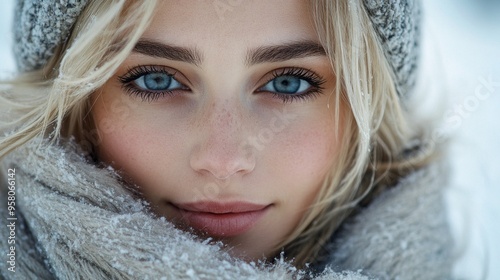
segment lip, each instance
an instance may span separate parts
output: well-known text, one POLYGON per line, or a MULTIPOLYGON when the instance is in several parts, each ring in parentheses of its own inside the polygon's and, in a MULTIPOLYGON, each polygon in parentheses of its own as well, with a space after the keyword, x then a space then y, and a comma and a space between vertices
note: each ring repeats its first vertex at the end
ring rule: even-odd
POLYGON ((200 202, 176 204, 170 203, 176 210, 180 212, 182 219, 189 226, 199 231, 205 232, 209 235, 215 237, 230 237, 239 235, 251 229, 267 211, 270 205, 265 205, 239 201, 235 202, 200 201, 200 202))

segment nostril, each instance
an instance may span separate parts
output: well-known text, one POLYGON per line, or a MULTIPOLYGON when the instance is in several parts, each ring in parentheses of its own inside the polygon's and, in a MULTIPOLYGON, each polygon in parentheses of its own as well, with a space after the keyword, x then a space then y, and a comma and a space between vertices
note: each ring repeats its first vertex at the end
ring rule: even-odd
POLYGON ((229 178, 237 172, 238 172, 237 170, 236 172, 230 173, 229 172, 225 174, 215 174, 211 172, 210 173, 217 179, 223 181, 229 178), (230 175, 227 175, 228 174, 230 175))
POLYGON ((194 153, 192 155, 190 161, 191 168, 198 173, 209 175, 219 180, 225 180, 237 174, 243 175, 253 171, 255 167, 255 156, 246 152, 244 153, 237 149, 233 152, 228 152, 228 149, 223 153, 219 151, 219 152, 213 149, 199 149, 194 153))
POLYGON ((238 162, 234 162, 233 166, 232 167, 224 170, 220 169, 219 170, 214 168, 215 169, 208 170, 216 179, 221 180, 226 180, 238 173, 243 175, 252 172, 255 166, 254 161, 246 161, 249 159, 242 158, 242 161, 238 162))

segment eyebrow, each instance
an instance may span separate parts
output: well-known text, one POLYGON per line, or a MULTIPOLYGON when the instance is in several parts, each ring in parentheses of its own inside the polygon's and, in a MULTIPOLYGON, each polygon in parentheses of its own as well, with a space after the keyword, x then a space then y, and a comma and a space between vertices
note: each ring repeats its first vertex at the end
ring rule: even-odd
POLYGON ((138 41, 132 51, 135 52, 154 57, 164 58, 166 59, 184 62, 192 64, 199 66, 202 60, 199 52, 195 49, 181 47, 169 45, 153 41, 143 39, 138 41))
POLYGON ((248 52, 246 61, 247 65, 251 65, 268 62, 280 62, 288 60, 306 57, 311 56, 325 56, 326 52, 324 48, 319 43, 312 41, 307 40, 305 41, 300 41, 283 44, 279 45, 269 46, 260 47, 255 49, 248 52))
MULTIPOLYGON (((326 51, 319 43, 308 40, 300 41, 277 45, 265 46, 254 49, 247 52, 246 63, 248 66, 268 62, 279 62, 311 56, 322 56, 326 55, 326 51)), ((154 41, 144 39, 140 39, 133 48, 133 52, 140 53, 149 56, 184 62, 200 66, 202 62, 202 55, 195 49, 169 45, 154 41)))

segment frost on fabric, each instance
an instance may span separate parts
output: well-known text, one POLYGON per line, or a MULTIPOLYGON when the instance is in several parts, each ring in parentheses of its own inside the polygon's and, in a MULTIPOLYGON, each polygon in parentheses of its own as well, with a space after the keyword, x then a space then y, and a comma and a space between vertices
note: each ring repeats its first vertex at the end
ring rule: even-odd
MULTIPOLYGON (((107 279, 112 272, 113 278, 124 279, 217 279, 311 279, 313 275, 305 271, 300 271, 282 258, 271 264, 265 262, 249 263, 231 257, 222 243, 209 239, 201 240, 197 237, 177 229, 163 217, 159 218, 150 215, 141 201, 134 198, 119 182, 114 170, 98 168, 90 164, 69 145, 64 149, 46 144, 41 150, 32 146, 11 154, 9 159, 19 170, 18 176, 20 188, 19 197, 19 206, 40 246, 47 264, 56 273, 55 277, 63 279, 107 279), (30 154, 32 160, 26 160, 30 154)), ((347 274, 339 274, 329 271, 320 275, 318 279, 367 279, 365 278, 348 278, 347 274)))
POLYGON ((339 267, 348 269, 358 267, 362 267, 384 278, 394 279, 403 275, 409 279, 419 279, 422 271, 426 271, 426 277, 430 279, 441 279, 450 272, 446 270, 451 266, 450 250, 451 244, 445 216, 440 189, 443 185, 442 170, 437 166, 432 166, 432 168, 421 170, 400 181, 399 185, 386 191, 376 199, 360 214, 351 221, 345 223, 339 232, 332 258, 339 267), (353 232, 360 233, 354 236, 345 234, 353 232), (384 244, 384 246, 374 246, 374 244, 384 244), (369 265, 360 266, 365 263, 369 265))
POLYGON ((17 5, 16 18, 20 19, 18 23, 14 26, 16 38, 14 50, 18 65, 23 72, 33 70, 43 66, 53 53, 53 49, 61 42, 62 38, 66 37, 77 16, 81 13, 87 2, 83 0, 79 1, 69 0, 62 0, 58 1, 24 1, 22 5, 17 5))

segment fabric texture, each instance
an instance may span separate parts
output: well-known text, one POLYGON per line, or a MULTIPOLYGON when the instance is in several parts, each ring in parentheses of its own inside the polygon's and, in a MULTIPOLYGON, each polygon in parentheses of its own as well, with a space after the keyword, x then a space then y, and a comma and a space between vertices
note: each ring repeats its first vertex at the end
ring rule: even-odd
MULTIPOLYGON (((386 192, 348 221, 332 239, 326 251, 328 256, 326 263, 310 265, 320 268, 321 273, 313 275, 313 271, 298 270, 285 261, 278 260, 273 264, 249 263, 230 257, 227 253, 228 248, 221 243, 200 239, 190 234, 179 230, 163 218, 157 218, 148 213, 146 204, 135 198, 123 187, 118 176, 111 168, 98 168, 79 153, 75 144, 51 145, 43 142, 41 146, 30 144, 11 154, 3 162, 7 168, 15 168, 17 181, 16 212, 18 220, 16 273, 7 271, 6 262, 0 262, 0 270, 5 279, 447 279, 450 273, 449 250, 449 235, 441 195, 443 186, 441 170, 435 169, 426 169, 411 175, 394 188, 386 192)), ((2 228, 0 240, 0 249, 3 253, 7 248, 7 232, 2 228)), ((0 187, 3 201, 6 193, 6 181, 2 180, 0 187)), ((0 210, 0 216, 6 216, 6 210, 4 206, 0 210)))
POLYGON ((416 82, 416 73, 420 44, 421 3, 417 0, 363 0, 366 9, 374 27, 379 36, 382 45, 386 56, 394 72, 396 85, 399 94, 403 96, 412 90, 416 82))
POLYGON ((13 28, 14 28, 14 47, 13 49, 18 67, 19 71, 26 72, 36 70, 43 67, 54 53, 54 48, 65 40, 76 20, 88 2, 87 0, 17 0, 16 4, 13 28))
MULTIPOLYGON (((32 71, 42 68, 53 54, 55 47, 64 41, 77 18, 89 0, 47 0, 43 1, 31 0, 18 0, 17 4, 14 28, 15 40, 14 50, 19 70, 23 72, 32 71)), ((396 87, 400 95, 405 95, 415 85, 416 67, 418 58, 420 10, 418 0, 363 0, 374 27, 379 36, 387 58, 395 74, 396 87)))

